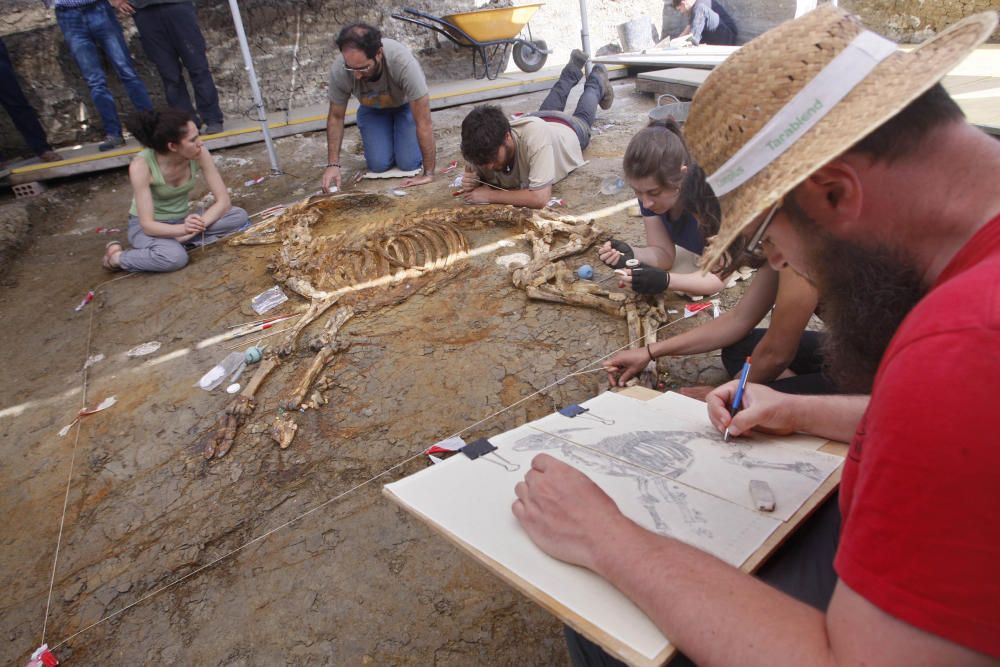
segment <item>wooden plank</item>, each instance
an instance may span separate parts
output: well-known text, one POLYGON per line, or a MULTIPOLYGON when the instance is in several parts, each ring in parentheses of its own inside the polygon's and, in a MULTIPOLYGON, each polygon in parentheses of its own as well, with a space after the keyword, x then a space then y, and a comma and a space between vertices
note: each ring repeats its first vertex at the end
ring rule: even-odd
MULTIPOLYGON (((598 644, 613 656, 634 667, 659 667, 673 658, 677 651, 670 643, 652 661, 647 659, 574 612, 554 598, 509 570, 486 554, 473 547, 447 530, 428 516, 405 504, 384 486, 383 495, 414 515, 435 532, 440 534, 462 551, 488 568, 491 572, 580 633, 598 644)), ((842 470, 840 465, 788 521, 783 522, 743 564, 740 569, 748 573, 756 571, 795 530, 806 519, 835 491, 839 484, 842 470)), ((641 386, 632 386, 619 391, 622 395, 641 400, 649 400, 662 394, 641 386)), ((842 457, 846 456, 848 446, 842 443, 826 442, 819 451, 842 457)))
POLYGON ((639 73, 636 78, 636 91, 658 94, 669 94, 683 100, 690 100, 700 86, 710 74, 710 70, 679 67, 639 73))
POLYGON ((695 47, 655 50, 648 50, 641 52, 616 54, 596 57, 591 60, 596 63, 626 65, 632 67, 662 68, 671 66, 704 69, 710 69, 722 63, 725 59, 739 48, 734 46, 722 46, 700 45, 695 47))
POLYGON ((637 79, 684 84, 697 87, 704 83, 711 72, 699 69, 680 67, 659 70, 647 72, 643 72, 637 75, 637 79))
MULTIPOLYGON (((430 83, 431 109, 435 110, 465 104, 482 102, 549 89, 558 78, 561 67, 541 70, 535 73, 516 72, 505 74, 493 81, 479 80, 466 80, 430 83)), ((10 166, 8 182, 12 184, 46 180, 125 167, 142 148, 133 138, 122 148, 104 153, 98 152, 96 143, 84 145, 77 149, 56 148, 68 158, 59 162, 43 163, 34 159, 10 166)), ((325 102, 297 109, 291 114, 276 112, 268 115, 268 127, 272 138, 325 129, 328 106, 325 102)), ((258 122, 241 118, 226 122, 229 128, 224 132, 206 137, 205 144, 210 150, 263 142, 263 133, 258 122)), ((627 67, 608 67, 610 80, 628 77, 627 67)), ((345 119, 345 125, 355 125, 356 100, 351 99, 345 119)))
POLYGON ((635 85, 636 92, 658 95, 670 94, 681 100, 690 100, 698 88, 686 84, 682 84, 641 79, 637 78, 635 85))

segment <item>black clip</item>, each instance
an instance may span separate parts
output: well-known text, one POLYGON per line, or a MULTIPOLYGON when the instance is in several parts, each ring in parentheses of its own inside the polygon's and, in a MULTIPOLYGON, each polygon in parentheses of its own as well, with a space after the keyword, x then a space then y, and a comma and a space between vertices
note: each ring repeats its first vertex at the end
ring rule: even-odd
POLYGON ((588 408, 585 408, 577 404, 571 404, 558 410, 558 413, 569 418, 573 418, 581 415, 597 421, 606 425, 614 425, 615 421, 612 419, 608 419, 600 417, 590 412, 588 408))
POLYGON ((459 450, 463 453, 471 460, 475 460, 488 455, 492 453, 499 461, 494 460, 490 458, 483 459, 502 467, 509 472, 514 472, 520 469, 520 465, 511 462, 496 453, 497 447, 484 438, 481 438, 467 445, 459 450))

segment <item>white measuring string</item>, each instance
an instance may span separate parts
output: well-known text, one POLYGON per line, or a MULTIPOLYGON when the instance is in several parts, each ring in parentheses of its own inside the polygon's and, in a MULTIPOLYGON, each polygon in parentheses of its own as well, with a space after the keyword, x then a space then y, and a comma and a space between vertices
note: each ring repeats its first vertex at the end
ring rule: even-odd
MULTIPOLYGON (((45 644, 45 636, 56 574, 66 514, 73 476, 73 472, 83 418, 78 414, 75 426, 76 430, 67 479, 62 512, 60 520, 56 547, 54 555, 42 631, 42 644, 45 644)), ((87 394, 89 383, 89 367, 85 361, 82 372, 81 411, 86 408, 87 394)), ((85 357, 90 359, 94 317, 96 307, 92 307, 90 311, 85 357)), ((95 294, 102 286, 136 275, 131 273, 111 279, 99 284, 92 290, 95 294)))
MULTIPOLYGON (((426 446, 418 452, 400 461, 372 477, 284 522, 273 528, 173 581, 150 592, 122 608, 81 629, 52 646, 51 650, 56 650, 80 635, 209 568, 252 545, 265 539, 276 532, 337 501, 424 455, 426 446)), ((634 340, 586 364, 583 370, 573 372, 474 423, 470 424, 443 440, 457 437, 555 386, 573 376, 597 371, 602 369, 587 369, 595 364, 599 364, 613 355, 628 348, 640 340, 634 340)), ((655 329, 654 334, 687 318, 683 315, 655 329)), ((709 312, 708 308, 694 313, 709 312)))

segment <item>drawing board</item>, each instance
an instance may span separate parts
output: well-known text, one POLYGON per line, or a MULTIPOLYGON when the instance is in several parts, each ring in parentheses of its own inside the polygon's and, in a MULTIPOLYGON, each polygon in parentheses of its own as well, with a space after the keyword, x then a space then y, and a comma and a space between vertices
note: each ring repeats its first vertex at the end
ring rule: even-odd
POLYGON ((549 557, 532 543, 511 512, 515 485, 522 480, 536 454, 544 452, 584 472, 613 498, 623 513, 649 530, 679 539, 741 568, 752 569, 787 536, 792 526, 781 518, 787 515, 801 521, 832 489, 839 474, 840 457, 763 440, 736 446, 714 442, 696 415, 698 406, 704 416, 705 404, 665 399, 658 405, 608 392, 583 404, 591 411, 571 419, 555 414, 488 439, 498 450, 474 460, 461 454, 384 487, 384 493, 542 606, 629 665, 660 666, 674 653, 669 641, 637 607, 612 586, 589 571, 549 557), (770 481, 783 513, 761 513, 753 509, 748 490, 750 478, 770 481), (749 468, 725 458, 737 451, 756 460, 781 465, 797 461, 812 464, 819 473, 804 475, 792 468, 749 468), (811 487, 815 495, 807 501, 799 502, 800 487, 811 487), (607 424, 585 415, 615 422, 607 424))

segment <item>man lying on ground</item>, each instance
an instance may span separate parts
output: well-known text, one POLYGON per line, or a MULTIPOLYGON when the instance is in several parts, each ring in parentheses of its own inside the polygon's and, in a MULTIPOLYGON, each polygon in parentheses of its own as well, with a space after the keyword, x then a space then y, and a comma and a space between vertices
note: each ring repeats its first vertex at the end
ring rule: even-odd
POLYGON ((552 185, 585 163, 582 152, 588 146, 598 104, 603 109, 609 109, 613 102, 614 92, 604 65, 596 65, 586 78, 583 91, 572 116, 563 111, 570 91, 583 78, 583 70, 588 58, 583 52, 574 49, 570 60, 538 110, 510 122, 499 107, 490 105, 477 106, 462 122, 461 150, 467 162, 462 182, 465 203, 487 203, 508 204, 539 209, 545 207, 552 197, 552 185))

